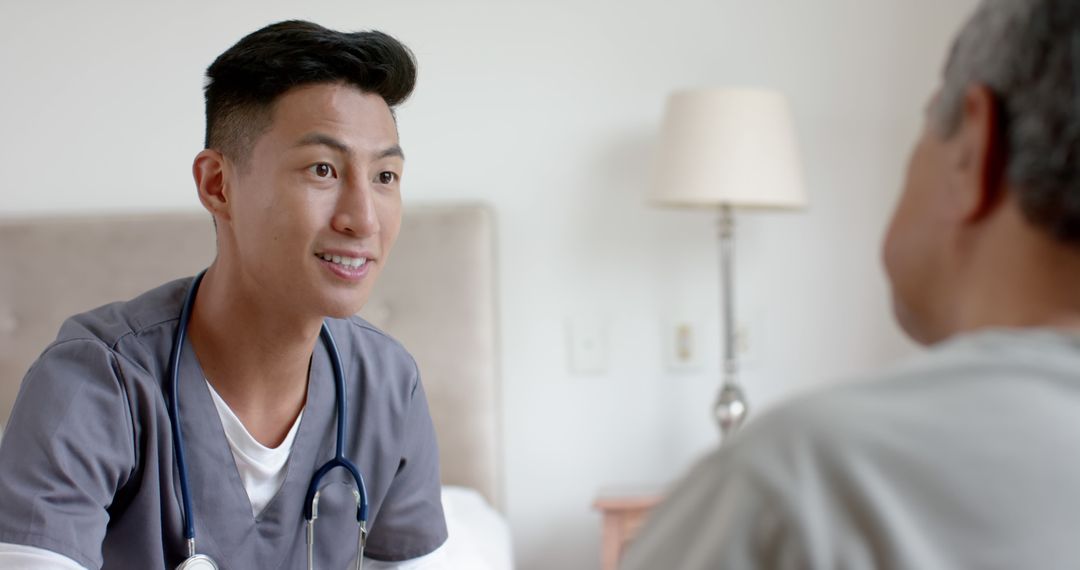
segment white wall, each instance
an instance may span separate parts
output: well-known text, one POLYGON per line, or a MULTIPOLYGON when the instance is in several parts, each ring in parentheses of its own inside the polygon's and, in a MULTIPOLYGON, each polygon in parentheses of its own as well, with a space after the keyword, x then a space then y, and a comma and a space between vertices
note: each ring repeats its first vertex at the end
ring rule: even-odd
POLYGON ((907 150, 919 129, 922 105, 934 84, 949 38, 975 0, 507 1, 283 2, 6 1, 0 7, 0 217, 83 211, 190 209, 198 207, 188 170, 202 138, 201 74, 213 57, 249 31, 277 19, 301 17, 342 29, 381 28, 403 39, 418 55, 421 71, 417 94, 398 114, 407 154, 406 200, 483 199, 495 205, 498 217, 508 507, 521 569, 598 567, 599 520, 589 504, 602 487, 660 484, 670 481, 716 439, 708 414, 718 372, 717 284, 713 219, 706 213, 652 210, 643 204, 651 145, 668 91, 686 86, 748 84, 779 87, 792 98, 812 204, 808 213, 743 215, 739 229, 738 311, 750 334, 745 382, 756 411, 791 393, 857 374, 912 351, 892 323, 877 254, 879 239, 902 178, 907 150), (606 319, 611 358, 606 375, 577 377, 567 370, 565 323, 570 316, 606 319), (706 367, 694 374, 668 373, 661 358, 661 322, 690 313, 706 324, 706 367))

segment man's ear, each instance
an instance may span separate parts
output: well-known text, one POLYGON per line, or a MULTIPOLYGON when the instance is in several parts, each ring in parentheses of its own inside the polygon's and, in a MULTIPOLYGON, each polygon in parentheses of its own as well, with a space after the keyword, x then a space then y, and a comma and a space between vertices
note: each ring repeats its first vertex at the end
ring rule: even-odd
POLYGON ((196 183, 199 198, 205 209, 217 219, 229 220, 231 218, 229 197, 230 189, 228 181, 231 164, 220 152, 210 149, 204 149, 198 153, 194 160, 193 167, 193 176, 196 183))
POLYGON ((962 99, 960 123, 948 142, 951 149, 949 167, 953 174, 956 212, 961 219, 970 222, 979 221, 995 211, 1005 193, 1005 159, 1003 133, 1001 127, 1001 111, 1000 102, 990 89, 983 85, 974 85, 967 88, 962 99))

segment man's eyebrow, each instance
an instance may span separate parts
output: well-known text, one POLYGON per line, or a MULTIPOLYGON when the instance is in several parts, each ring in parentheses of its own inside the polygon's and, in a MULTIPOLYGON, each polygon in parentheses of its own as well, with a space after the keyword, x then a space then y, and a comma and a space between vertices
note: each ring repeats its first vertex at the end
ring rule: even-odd
POLYGON ((310 133, 299 140, 293 147, 315 146, 319 145, 329 147, 344 154, 352 154, 351 149, 344 143, 328 135, 321 133, 310 133))
MULTIPOLYGON (((353 154, 352 150, 349 146, 333 137, 322 133, 310 133, 299 140, 293 147, 298 147, 318 145, 325 146, 347 155, 353 154)), ((396 144, 379 152, 376 156, 377 160, 390 157, 396 157, 404 159, 404 154, 401 146, 396 144)))
POLYGON ((389 147, 378 153, 377 159, 381 159, 391 157, 396 157, 400 158, 404 161, 404 156, 403 149, 398 145, 396 144, 390 147, 389 147))

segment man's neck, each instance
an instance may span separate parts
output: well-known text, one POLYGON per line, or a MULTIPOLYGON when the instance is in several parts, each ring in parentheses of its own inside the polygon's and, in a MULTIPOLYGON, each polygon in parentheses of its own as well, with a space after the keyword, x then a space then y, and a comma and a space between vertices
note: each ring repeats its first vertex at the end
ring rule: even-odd
POLYGON ((256 440, 269 447, 276 447, 289 431, 305 404, 310 358, 321 327, 321 319, 301 318, 291 314, 285 306, 274 306, 246 287, 241 277, 230 275, 215 262, 207 272, 199 289, 188 330, 191 344, 207 379, 256 440))

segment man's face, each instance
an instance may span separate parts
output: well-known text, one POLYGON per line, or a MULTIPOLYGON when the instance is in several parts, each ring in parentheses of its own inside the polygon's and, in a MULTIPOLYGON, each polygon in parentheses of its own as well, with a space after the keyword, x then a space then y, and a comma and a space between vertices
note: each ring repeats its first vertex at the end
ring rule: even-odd
POLYGON ((286 310, 312 316, 346 317, 363 307, 399 233, 401 212, 400 182, 403 166, 396 125, 388 106, 380 97, 343 84, 318 84, 289 90, 275 102, 271 126, 258 139, 245 164, 232 171, 226 183, 231 185, 229 226, 235 245, 229 265, 239 268, 244 285, 286 310))
MULTIPOLYGON (((901 327, 917 342, 927 344, 939 341, 944 333, 940 323, 948 304, 948 260, 945 246, 951 225, 945 205, 949 189, 945 158, 948 144, 928 112, 923 131, 910 156, 904 189, 894 213, 883 244, 883 260, 892 289, 894 311, 901 327)), ((932 100, 930 110, 937 103, 932 100)))

